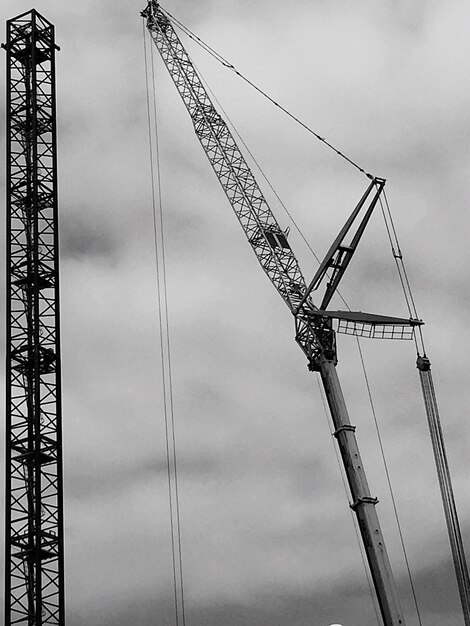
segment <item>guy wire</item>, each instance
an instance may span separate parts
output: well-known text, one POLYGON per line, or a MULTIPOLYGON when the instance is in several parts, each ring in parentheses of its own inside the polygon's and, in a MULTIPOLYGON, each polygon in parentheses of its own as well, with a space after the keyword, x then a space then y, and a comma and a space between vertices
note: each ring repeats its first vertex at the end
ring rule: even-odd
MULTIPOLYGON (((230 63, 172 16, 165 11, 169 19, 214 58, 223 65, 230 69, 272 103, 336 153, 372 180, 374 178, 357 164, 329 143, 326 139, 322 137, 283 107, 251 81, 244 76, 230 63)), ((376 428, 390 492, 407 568, 418 617, 420 625, 421 621, 407 556, 393 492, 373 402, 369 383, 359 339, 356 337, 370 402, 376 428)), ((392 237, 392 232, 398 246, 398 241, 388 205, 387 199, 384 191, 384 198, 390 220, 391 228, 390 232, 381 197, 380 200, 393 253, 399 272, 400 279, 410 314, 414 313, 417 318, 413 297, 399 247, 395 252, 392 237)), ((273 191, 303 239, 306 240, 296 223, 282 202, 239 134, 235 131, 253 160, 273 191)), ((307 244, 314 256, 318 260, 310 245, 307 244)), ((422 341, 421 329, 417 328, 419 333, 422 341)), ((343 297, 339 294, 342 300, 349 309, 343 297)), ((227 115, 224 110, 225 116, 229 119, 227 115)), ((235 126, 231 123, 232 129, 235 126)), ((417 339, 415 334, 415 344, 417 339)))
MULTIPOLYGON (((406 548, 390 476, 374 404, 366 367, 359 339, 356 335, 356 340, 363 374, 365 381, 369 401, 377 435, 382 458, 386 474, 388 487, 390 494, 404 558, 414 602, 420 626, 422 626, 421 618, 406 548)), ((242 144, 284 210, 299 234, 306 244, 318 263, 320 263, 320 259, 301 230, 291 213, 276 191, 272 184, 226 111, 208 84, 202 77, 201 72, 197 70, 201 80, 224 115, 228 123, 242 144)), ((343 473, 336 446, 333 446, 341 473, 343 484, 347 497, 349 498, 343 473)), ((361 557, 365 566, 364 557, 358 535, 358 531, 354 515, 352 515, 353 523, 361 553, 361 557)), ((347 310, 351 310, 349 305, 338 289, 337 293, 347 310)), ((326 407, 322 389, 318 381, 323 404, 326 412, 326 407)), ((366 574, 370 591, 372 592, 371 584, 366 568, 366 574)), ((378 619, 377 607, 374 600, 374 608, 378 619)), ((387 233, 389 227, 386 221, 387 233)), ((410 317, 412 313, 409 306, 410 317)))
MULTIPOLYGON (((405 563, 407 569, 410 586, 416 611, 420 626, 422 623, 407 552, 387 462, 371 390, 364 358, 359 337, 356 336, 357 345, 370 406, 386 475, 388 487, 391 499, 405 563)), ((273 193, 288 216, 295 228, 319 264, 320 260, 285 204, 280 197, 228 114, 210 87, 204 79, 196 66, 199 76, 204 85, 224 115, 227 122, 242 144, 273 193)), ((385 223, 396 262, 398 255, 402 263, 402 257, 393 221, 387 204, 388 212, 390 216, 390 228, 386 219, 385 223), (394 234, 398 251, 396 254, 392 240, 391 230, 394 234)), ((412 292, 408 280, 399 272, 401 282, 410 316, 417 318, 416 310, 413 298, 407 296, 405 286, 408 285, 408 290, 412 292)), ((346 494, 348 494, 336 447, 334 446, 336 457, 341 470, 342 479, 346 494)), ((350 306, 338 289, 336 292, 347 309, 351 311, 350 306)), ((385 218, 385 213, 381 196, 380 203, 385 218)), ((321 385, 319 384, 323 402, 325 406, 321 385)), ((357 537, 357 528, 353 517, 354 526, 357 537)), ((361 557, 364 557, 361 549, 361 557)), ((374 605, 377 614, 377 607, 374 605)), ((414 338, 416 344, 416 335, 414 338)), ((369 587, 370 582, 368 578, 369 587)))
POLYGON ((397 524, 402 550, 406 566, 411 589, 417 615, 420 626, 422 626, 421 617, 410 566, 398 512, 394 493, 383 444, 373 399, 371 389, 360 342, 358 337, 356 337, 357 344, 368 395, 370 405, 372 413, 382 458, 384 466, 396 522, 397 524))
POLYGON ((143 37, 145 72, 147 99, 147 110, 152 202, 156 277, 158 305, 159 329, 162 376, 162 385, 166 448, 166 457, 169 504, 173 577, 174 599, 176 626, 180 625, 180 619, 178 585, 181 598, 181 624, 185 626, 184 598, 179 501, 177 478, 177 466, 171 370, 171 358, 165 260, 164 252, 161 182, 156 102, 156 96, 154 66, 152 48, 150 53, 153 93, 153 109, 156 143, 156 152, 158 195, 158 210, 160 218, 160 242, 158 237, 157 214, 157 206, 155 184, 154 152, 152 138, 151 110, 145 22, 143 21, 143 37), (162 263, 159 258, 159 242, 161 245, 162 263), (173 497, 172 473, 174 477, 174 488, 175 493, 173 497), (165 348, 167 353, 167 363, 165 363, 165 348), (168 416, 168 404, 170 408, 170 420, 168 416), (164 328, 166 335, 166 343, 164 339, 164 328), (170 453, 170 437, 172 442, 170 453), (177 572, 179 564, 179 578, 177 572), (166 373, 168 367, 168 377, 166 373))
POLYGON ((372 180, 374 176, 368 172, 354 161, 330 143, 326 138, 321 136, 305 123, 276 101, 264 91, 235 68, 233 64, 228 61, 207 44, 200 38, 167 11, 162 9, 165 14, 175 26, 181 30, 198 45, 225 67, 232 71, 244 81, 299 125, 334 152, 336 154, 362 173, 368 178, 372 180))
MULTIPOLYGON (((403 293, 410 317, 418 319, 418 314, 413 294, 405 266, 403 257, 393 219, 385 190, 383 192, 383 201, 381 195, 379 199, 382 213, 391 249, 396 265, 403 293)), ((417 354, 422 350, 423 354, 426 354, 422 327, 418 326, 416 331, 413 333, 417 354)))
POLYGON ((159 221, 161 237, 161 245, 163 276, 165 314, 168 362, 168 375, 170 394, 170 407, 171 427, 172 445, 174 468, 177 531, 180 574, 181 600, 182 608, 182 618, 183 626, 185 626, 185 614, 184 595, 183 572, 181 533, 181 522, 179 498, 179 490, 177 466, 176 438, 175 429, 172 374, 172 366, 170 342, 170 336, 166 268, 166 260, 164 236, 163 207, 161 189, 161 176, 159 146, 159 138, 157 116, 156 86, 154 65, 153 46, 152 49, 151 59, 152 71, 155 133, 156 137, 156 145, 159 197, 159 221))
MULTIPOLYGON (((351 518, 358 546, 364 570, 368 585, 369 590, 377 621, 380 626, 381 622, 377 605, 377 600, 373 588, 370 573, 366 563, 366 558, 364 553, 364 549, 361 542, 355 516, 351 508, 350 509, 351 518)), ((338 448, 332 440, 332 445, 334 449, 337 462, 339 468, 343 486, 349 505, 351 506, 348 489, 343 467, 339 457, 338 448)), ((323 388, 320 382, 320 376, 317 372, 316 378, 323 406, 325 417, 331 437, 331 427, 329 414, 323 388)))

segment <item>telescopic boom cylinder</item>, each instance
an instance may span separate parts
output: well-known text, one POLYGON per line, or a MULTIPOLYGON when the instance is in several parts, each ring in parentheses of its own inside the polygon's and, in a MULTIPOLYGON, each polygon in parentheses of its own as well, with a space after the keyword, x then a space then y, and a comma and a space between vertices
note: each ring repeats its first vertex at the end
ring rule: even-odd
POLYGON ((355 426, 351 425, 350 420, 334 362, 322 356, 317 361, 317 365, 322 381, 335 430, 334 435, 337 440, 352 497, 351 507, 356 515, 384 622, 388 626, 403 626, 405 623, 382 533, 375 507, 379 500, 371 496, 355 435, 355 426))

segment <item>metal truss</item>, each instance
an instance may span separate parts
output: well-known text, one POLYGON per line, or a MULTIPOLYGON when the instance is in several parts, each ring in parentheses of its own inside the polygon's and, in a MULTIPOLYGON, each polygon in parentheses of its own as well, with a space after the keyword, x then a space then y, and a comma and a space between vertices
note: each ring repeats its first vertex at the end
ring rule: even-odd
POLYGON ((6 511, 5 624, 64 626, 63 505, 61 423, 61 399, 59 313, 55 82, 55 55, 54 26, 34 10, 7 21, 7 56, 7 327, 6 390, 6 511))
MULTIPOLYGON (((313 285, 307 286, 300 267, 287 239, 287 233, 281 229, 225 121, 216 110, 204 85, 167 15, 156 0, 149 0, 147 8, 142 12, 153 40, 188 111, 198 138, 261 266, 295 317, 296 340, 307 358, 311 369, 316 369, 315 362, 320 353, 336 360, 336 344, 331 319, 327 317, 311 316, 311 311, 317 309, 309 296, 313 285)), ((356 208, 353 217, 365 205, 372 191, 378 188, 375 198, 367 206, 367 216, 371 213, 385 182, 373 179, 356 208)), ((353 252, 348 252, 349 256, 340 273, 340 278, 353 252)))
MULTIPOLYGON (((216 110, 191 60, 167 16, 156 1, 152 0, 142 14, 147 19, 147 27, 192 120, 196 134, 261 266, 291 311, 296 316, 297 340, 309 361, 323 351, 310 320, 300 309, 315 308, 307 294, 307 285, 296 258, 287 239, 287 234, 280 227, 226 123, 216 110)), ((329 325, 330 320, 323 320, 329 325)))
POLYGON ((142 14, 147 20, 147 27, 179 92, 192 120, 196 134, 245 233, 263 269, 291 310, 294 311, 306 289, 306 283, 296 259, 292 252, 285 233, 278 224, 267 203, 250 169, 238 147, 226 123, 215 109, 207 92, 188 55, 168 18, 156 2, 151 2, 142 14))

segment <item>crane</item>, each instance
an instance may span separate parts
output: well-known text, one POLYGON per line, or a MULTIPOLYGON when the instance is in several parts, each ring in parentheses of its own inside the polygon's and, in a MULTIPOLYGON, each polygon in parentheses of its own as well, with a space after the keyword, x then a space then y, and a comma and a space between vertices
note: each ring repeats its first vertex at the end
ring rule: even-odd
POLYGON ((350 490, 353 510, 356 516, 383 620, 384 626, 403 626, 405 622, 376 509, 378 500, 371 495, 356 439, 355 428, 351 423, 337 373, 336 332, 376 337, 411 338, 415 327, 423 323, 419 320, 347 311, 329 311, 328 306, 352 258, 385 185, 386 179, 370 176, 370 183, 332 245, 311 282, 307 283, 288 240, 288 233, 279 225, 225 121, 218 112, 169 18, 157 0, 150 0, 141 15, 191 118, 195 132, 245 234, 261 266, 294 317, 296 341, 307 358, 309 370, 320 374, 332 419, 334 431, 350 490), (312 301, 312 292, 326 282, 326 287, 319 308, 312 301))

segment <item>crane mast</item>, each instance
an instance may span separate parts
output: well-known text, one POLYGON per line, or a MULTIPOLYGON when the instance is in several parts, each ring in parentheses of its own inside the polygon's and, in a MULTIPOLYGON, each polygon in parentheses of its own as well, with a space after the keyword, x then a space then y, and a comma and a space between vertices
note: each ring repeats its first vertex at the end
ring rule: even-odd
MULTIPOLYGON (((287 239, 286 231, 281 229, 227 125, 215 108, 192 62, 167 15, 156 0, 150 0, 142 13, 149 32, 184 103, 192 120, 196 134, 261 266, 294 316, 296 329, 296 340, 306 356, 310 370, 319 372, 325 391, 334 427, 334 431, 350 489, 352 502, 351 507, 355 513, 369 565, 384 625, 389 626, 403 626, 405 622, 376 510, 377 499, 371 496, 356 439, 355 428, 351 423, 337 374, 336 334, 333 328, 334 315, 324 310, 346 268, 385 183, 384 179, 374 178, 355 209, 354 219, 363 207, 367 207, 366 214, 351 243, 345 246, 344 239, 354 221, 348 221, 335 242, 320 269, 324 273, 307 285, 295 256, 287 239), (310 294, 322 279, 326 269, 332 269, 333 275, 319 310, 313 303, 310 294)), ((384 327, 399 324, 402 328, 414 324, 407 320, 370 316, 370 328, 374 329, 378 323, 384 327)), ((359 314, 350 314, 346 323, 364 325, 365 319, 359 314)))

